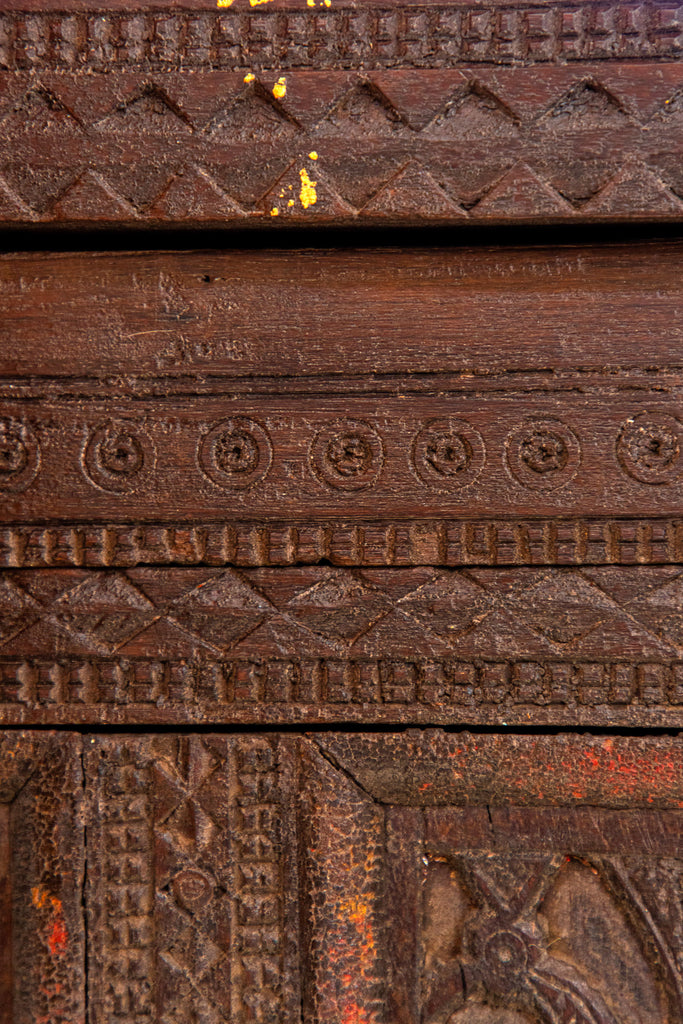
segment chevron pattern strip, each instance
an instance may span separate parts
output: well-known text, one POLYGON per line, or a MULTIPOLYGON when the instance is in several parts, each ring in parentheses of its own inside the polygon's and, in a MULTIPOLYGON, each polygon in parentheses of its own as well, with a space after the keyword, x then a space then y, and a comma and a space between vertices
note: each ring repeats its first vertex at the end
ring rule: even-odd
POLYGON ((633 217, 676 219, 683 210, 683 176, 677 140, 683 138, 683 64, 662 64, 645 89, 642 69, 573 65, 534 79, 531 68, 442 72, 424 69, 408 84, 400 72, 374 74, 330 73, 316 86, 305 73, 272 74, 209 72, 200 84, 172 73, 95 75, 89 93, 76 92, 70 76, 41 74, 40 79, 12 73, 0 112, 0 210, 7 223, 66 222, 241 224, 255 220, 396 223, 411 221, 453 223, 482 219, 498 222, 633 217))

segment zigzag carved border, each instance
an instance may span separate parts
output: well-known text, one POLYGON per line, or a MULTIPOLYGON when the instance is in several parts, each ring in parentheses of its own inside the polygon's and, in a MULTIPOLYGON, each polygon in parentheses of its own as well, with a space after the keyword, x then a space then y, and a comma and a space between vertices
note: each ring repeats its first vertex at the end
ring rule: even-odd
POLYGON ((560 68, 463 66, 462 70, 424 69, 350 72, 283 70, 239 72, 112 71, 92 74, 85 90, 79 73, 5 71, 0 101, 0 219, 12 223, 70 223, 239 225, 301 222, 394 224, 580 220, 599 221, 626 217, 675 220, 683 214, 682 154, 683 62, 653 64, 573 63, 560 68))
POLYGON ((243 522, 209 523, 68 524, 51 526, 9 525, 0 528, 0 568, 86 567, 91 568, 122 568, 143 565, 226 566, 280 566, 326 562, 340 566, 407 566, 428 564, 436 566, 555 565, 627 565, 674 564, 683 561, 683 520, 677 518, 629 519, 460 520, 292 523, 243 522))

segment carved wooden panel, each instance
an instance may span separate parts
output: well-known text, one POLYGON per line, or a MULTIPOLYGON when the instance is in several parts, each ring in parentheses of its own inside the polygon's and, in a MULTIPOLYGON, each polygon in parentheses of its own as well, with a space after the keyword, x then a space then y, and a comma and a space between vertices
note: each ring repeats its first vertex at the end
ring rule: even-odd
POLYGON ((677 222, 683 212, 681 145, 683 15, 678 3, 549 2, 426 0, 422 3, 328 0, 205 0, 128 5, 112 0, 91 5, 81 0, 5 0, 0 17, 0 218, 9 224, 192 225, 349 224, 461 224, 641 219, 677 222))
POLYGON ((0 307, 5 348, 0 383, 0 613, 0 714, 5 722, 371 722, 677 725, 683 721, 682 568, 681 246, 678 241, 599 247, 441 250, 19 256, 0 259, 0 307))
POLYGON ((676 1024, 683 1011, 681 876, 681 745, 678 739, 471 736, 428 732, 398 735, 230 736, 85 737, 91 799, 87 901, 91 941, 89 978, 93 1021, 250 1022, 516 1024, 676 1024))
POLYGON ((247 570, 140 569, 116 572, 67 570, 9 572, 0 577, 2 632, 0 639, 0 706, 5 721, 205 721, 244 722, 318 720, 449 722, 564 722, 618 724, 683 723, 683 641, 680 616, 683 569, 662 566, 629 571, 614 568, 441 570, 436 568, 341 570, 324 567, 247 570))
POLYGON ((89 735, 7 732, 0 735, 0 888, 3 939, 0 977, 3 1023, 83 1022, 86 997, 92 1024, 300 1022, 499 1024, 677 1024, 683 1008, 681 873, 682 755, 680 738, 470 735, 431 730, 407 733, 219 734, 89 735))
POLYGON ((681 1016, 681 905, 681 745, 678 739, 471 736, 430 732, 406 734, 240 735, 82 736, 3 732, 0 831, 3 937, 1 982, 3 1022, 82 1021, 86 988, 82 965, 87 951, 89 1019, 95 1022, 282 1021, 504 1021, 674 1024, 681 1016))

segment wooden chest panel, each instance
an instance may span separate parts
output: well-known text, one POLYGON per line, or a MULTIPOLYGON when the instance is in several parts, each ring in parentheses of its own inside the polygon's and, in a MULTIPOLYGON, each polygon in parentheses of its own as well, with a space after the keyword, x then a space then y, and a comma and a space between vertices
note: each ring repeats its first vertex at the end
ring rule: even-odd
POLYGON ((681 883, 681 746, 679 738, 471 735, 428 731, 407 733, 227 734, 86 735, 3 734, 3 846, 8 849, 13 893, 2 898, 13 968, 6 959, 4 1009, 6 1021, 80 1020, 86 989, 82 968, 85 941, 90 1021, 127 1024, 157 1021, 374 1021, 526 1024, 537 1020, 586 1024, 675 1024, 683 1011, 681 883))
POLYGON ((0 535, 0 1024, 681 1024, 683 1008, 683 593, 682 241, 683 9, 677 3, 597 0, 227 0, 6 0, 0 6, 0 535))
POLYGON ((683 707, 681 592, 683 429, 681 422, 681 246, 674 241, 625 245, 519 248, 119 254, 5 257, 1 262, 3 330, 8 342, 0 389, 4 446, 0 666, 4 722, 354 722, 678 725, 683 707))

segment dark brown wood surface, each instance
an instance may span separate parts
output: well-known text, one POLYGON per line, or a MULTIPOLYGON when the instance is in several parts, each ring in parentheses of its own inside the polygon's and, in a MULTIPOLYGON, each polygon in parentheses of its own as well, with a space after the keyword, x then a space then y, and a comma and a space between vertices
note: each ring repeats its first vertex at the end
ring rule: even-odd
POLYGON ((76 1023, 82 1019, 86 980, 80 966, 86 953, 89 1020, 95 1024, 136 1024, 170 1020, 276 1024, 287 1022, 378 1024, 524 1024, 539 1021, 555 1024, 676 1024, 683 1012, 681 885, 683 865, 680 737, 478 736, 429 730, 417 733, 281 735, 66 735, 3 733, 2 801, 11 802, 14 969, 2 1003, 7 1021, 76 1023))
POLYGON ((512 248, 17 255, 0 259, 2 331, 6 346, 0 370, 2 400, 0 714, 5 722, 357 722, 679 725, 683 720, 681 334, 681 243, 512 248))
POLYGON ((667 0, 144 0, 0 0, 0 225, 9 235, 0 259, 0 723, 0 1024, 679 1024, 683 1018, 683 645, 683 245, 675 233, 683 215, 683 7, 667 0), (400 240, 381 226, 442 230, 400 240), (291 241, 270 244, 284 225, 304 230, 291 241), (184 251, 161 229, 184 227, 184 251))
POLYGON ((683 23, 679 4, 495 0, 486 4, 457 0, 398 3, 394 0, 231 0, 187 0, 130 6, 121 0, 42 2, 38 0, 5 0, 0 16, 0 220, 12 224, 276 227, 285 224, 397 225, 624 221, 679 221, 683 212, 681 66, 683 23))
POLYGON ((188 252, 7 254, 0 258, 0 302, 3 349, 0 378, 19 385, 22 378, 75 378, 77 388, 93 377, 124 392, 128 378, 165 379, 167 388, 180 389, 188 379, 208 395, 215 377, 238 381, 266 380, 269 395, 301 394, 308 381, 342 380, 348 392, 353 381, 411 374, 410 380, 387 381, 384 391, 419 391, 426 373, 481 386, 495 373, 505 374, 506 389, 522 374, 542 374, 544 384, 564 376, 637 371, 651 375, 681 368, 683 340, 681 268, 683 243, 675 240, 619 244, 397 248, 193 251, 188 252))
POLYGON ((2 941, 0 957, 0 1021, 4 1024, 75 1024, 83 1020, 86 1009, 85 963, 85 923, 82 901, 85 872, 85 847, 80 738, 70 733, 36 733, 15 731, 0 733, 0 919, 2 923, 2 941))

